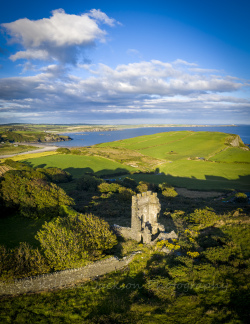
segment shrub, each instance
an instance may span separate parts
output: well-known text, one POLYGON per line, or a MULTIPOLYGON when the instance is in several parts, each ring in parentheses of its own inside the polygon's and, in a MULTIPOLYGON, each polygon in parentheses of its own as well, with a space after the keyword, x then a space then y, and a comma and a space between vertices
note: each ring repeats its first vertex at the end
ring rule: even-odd
POLYGON ((56 270, 61 270, 66 268, 70 268, 83 265, 89 260, 94 260, 102 255, 103 251, 112 248, 117 243, 116 236, 110 231, 108 223, 101 219, 91 214, 77 214, 76 212, 64 217, 59 217, 50 222, 45 222, 41 230, 37 233, 36 238, 40 243, 46 257, 50 265, 56 270))
POLYGON ((238 202, 247 202, 248 198, 246 194, 244 193, 238 192, 240 193, 236 193, 235 196, 235 200, 238 202))
POLYGON ((129 189, 135 190, 137 186, 137 182, 133 179, 126 177, 125 177, 122 182, 122 184, 126 187, 131 188, 129 189))
POLYGON ((93 176, 89 175, 85 175, 79 179, 78 180, 76 185, 76 189, 78 190, 89 191, 96 191, 98 186, 98 185, 102 183, 102 180, 93 176))
POLYGON ((120 187, 121 187, 119 184, 115 183, 109 183, 111 184, 104 182, 98 185, 98 190, 103 193, 111 193, 109 192, 113 193, 118 192, 120 187))
POLYGON ((33 276, 49 272, 50 268, 46 262, 45 258, 42 255, 37 248, 35 249, 25 242, 21 242, 16 248, 12 249, 7 249, 3 246, 0 246, 0 279, 5 280, 15 278, 20 278, 24 277, 33 276))
POLYGON ((120 187, 119 190, 119 194, 118 198, 121 200, 126 201, 131 201, 133 195, 134 196, 136 193, 134 191, 128 188, 122 187, 120 187))
POLYGON ((67 148, 59 148, 55 151, 62 154, 70 154, 70 150, 67 148))
POLYGON ((186 218, 189 222, 198 225, 210 226, 213 225, 218 219, 218 217, 212 208, 205 207, 204 209, 197 209, 186 218))
POLYGON ((167 188, 162 191, 162 195, 164 195, 166 197, 174 197, 178 196, 178 194, 175 190, 174 188, 167 188))
POLYGON ((72 149, 70 152, 72 153, 70 154, 79 155, 81 154, 81 150, 77 149, 72 149))
POLYGON ((58 216, 61 205, 73 205, 74 203, 73 199, 68 196, 64 191, 55 184, 51 183, 41 179, 29 179, 25 177, 18 171, 14 171, 5 173, 3 181, 1 183, 1 187, 0 194, 4 204, 6 207, 18 209, 21 215, 32 218, 47 216, 50 217, 58 216))
POLYGON ((51 168, 41 169, 43 168, 35 169, 41 173, 45 174, 50 181, 57 183, 63 183, 68 182, 72 179, 72 175, 69 173, 63 170, 56 167, 49 167, 51 168))
POLYGON ((145 192, 149 190, 150 184, 146 182, 142 181, 140 181, 138 186, 136 188, 140 193, 145 192))

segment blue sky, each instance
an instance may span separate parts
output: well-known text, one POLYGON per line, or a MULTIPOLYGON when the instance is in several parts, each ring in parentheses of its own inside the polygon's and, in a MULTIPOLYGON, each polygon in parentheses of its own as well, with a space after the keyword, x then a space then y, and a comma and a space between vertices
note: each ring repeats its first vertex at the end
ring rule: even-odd
POLYGON ((250 22, 249 18, 250 4, 248 0, 229 1, 219 0, 199 0, 109 1, 56 1, 16 1, 10 0, 1 3, 0 22, 0 123, 18 122, 45 123, 72 123, 133 124, 144 123, 229 124, 250 124, 250 22))

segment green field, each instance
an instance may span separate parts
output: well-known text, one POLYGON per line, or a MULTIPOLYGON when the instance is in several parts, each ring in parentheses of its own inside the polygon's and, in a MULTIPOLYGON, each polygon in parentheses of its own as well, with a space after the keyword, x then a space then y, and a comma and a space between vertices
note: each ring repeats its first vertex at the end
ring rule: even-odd
POLYGON ((231 147, 215 155, 214 157, 210 158, 210 160, 218 162, 226 162, 250 163, 250 151, 245 151, 241 149, 233 147, 231 147))
POLYGON ((138 181, 142 180, 157 183, 161 183, 165 181, 172 185, 192 189, 210 190, 215 189, 225 190, 229 189, 250 190, 250 151, 243 150, 241 146, 237 147, 230 147, 230 141, 236 136, 229 134, 214 132, 200 132, 181 131, 175 132, 162 133, 107 143, 96 145, 99 147, 116 147, 129 149, 155 158, 164 160, 167 162, 157 165, 160 175, 133 175, 132 177, 138 181), (217 162, 226 162, 224 163, 215 163, 217 162))
POLYGON ((135 170, 133 167, 127 166, 117 162, 100 157, 92 156, 65 155, 55 154, 57 155, 52 155, 43 157, 28 159, 24 161, 31 163, 32 166, 37 167, 57 167, 62 169, 71 173, 74 178, 78 178, 82 176, 85 172, 94 172, 99 176, 103 175, 107 175, 122 172, 127 172, 135 170))
POLYGON ((123 147, 128 149, 135 150, 145 155, 151 156, 155 158, 169 160, 171 161, 186 158, 202 157, 207 158, 219 152, 226 147, 225 141, 228 136, 228 134, 213 132, 214 133, 206 132, 178 131, 180 132, 172 132, 153 134, 155 135, 142 136, 132 139, 123 140, 110 143, 105 143, 98 146, 104 147, 106 146, 119 147, 123 147))
POLYGON ((233 189, 242 190, 250 190, 250 152, 239 139, 239 147, 232 147, 230 143, 238 136, 236 135, 214 132, 207 132, 179 131, 177 132, 170 132, 138 137, 129 139, 96 145, 91 148, 84 148, 82 155, 55 155, 25 159, 33 165, 31 166, 57 167, 61 168, 71 173, 73 177, 78 178, 86 172, 93 172, 99 175, 109 175, 123 171, 129 171, 146 170, 147 166, 152 171, 156 170, 155 174, 133 174, 130 176, 139 181, 142 180, 158 183, 167 182, 174 186, 183 187, 191 189, 210 190, 229 190, 233 189))

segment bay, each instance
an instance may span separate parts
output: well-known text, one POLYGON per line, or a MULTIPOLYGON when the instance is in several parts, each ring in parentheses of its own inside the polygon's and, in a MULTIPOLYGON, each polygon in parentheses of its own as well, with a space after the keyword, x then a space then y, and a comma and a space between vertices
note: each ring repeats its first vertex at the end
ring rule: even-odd
POLYGON ((220 132, 239 135, 245 144, 250 144, 250 125, 224 126, 214 126, 199 127, 201 126, 193 127, 147 127, 130 129, 126 129, 114 131, 98 132, 67 133, 61 134, 70 136, 74 140, 65 142, 60 142, 56 143, 57 146, 64 147, 78 147, 89 146, 97 144, 109 142, 131 138, 144 135, 149 135, 163 132, 178 131, 199 131, 220 132))

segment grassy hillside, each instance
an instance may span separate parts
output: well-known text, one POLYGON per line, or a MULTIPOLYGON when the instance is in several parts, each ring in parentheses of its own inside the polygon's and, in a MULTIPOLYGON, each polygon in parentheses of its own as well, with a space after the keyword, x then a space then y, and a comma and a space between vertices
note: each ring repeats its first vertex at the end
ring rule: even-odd
POLYGON ((93 172, 100 176, 101 175, 111 174, 123 172, 128 172, 134 170, 134 167, 126 166, 120 163, 100 157, 92 156, 65 155, 57 154, 43 157, 33 158, 25 160, 35 167, 57 167, 62 169, 71 173, 73 177, 77 178, 81 177, 84 173, 89 172, 93 172))
POLYGON ((225 162, 229 163, 233 162, 244 163, 250 163, 250 151, 246 151, 238 148, 236 147, 228 147, 227 149, 217 154, 209 159, 209 160, 219 162, 225 162))
POLYGON ((162 133, 130 139, 97 145, 97 147, 106 148, 126 148, 163 161, 157 167, 161 175, 133 175, 134 178, 139 181, 143 180, 158 183, 165 181, 175 186, 179 186, 194 189, 236 189, 249 190, 250 164, 250 151, 240 143, 239 147, 232 147, 231 143, 238 136, 216 132, 202 132, 181 131, 175 132, 162 133))
POLYGON ((176 132, 161 133, 147 136, 142 136, 135 138, 109 143, 105 143, 98 146, 105 147, 109 146, 114 147, 122 147, 138 151, 144 154, 157 158, 169 160, 173 161, 185 158, 190 158, 201 157, 208 158, 218 153, 228 145, 225 144, 228 134, 213 132, 201 132, 181 131, 176 132))
POLYGON ((210 190, 228 190, 232 189, 243 190, 250 190, 250 151, 238 140, 238 146, 233 146, 237 140, 237 135, 228 134, 216 132, 201 132, 180 131, 172 132, 162 133, 96 145, 91 147, 85 147, 78 149, 78 155, 71 154, 67 155, 51 155, 47 157, 32 158, 32 154, 27 157, 22 158, 35 166, 41 165, 45 167, 49 167, 56 166, 70 172, 74 177, 78 178, 86 172, 94 172, 98 175, 105 174, 113 174, 123 170, 140 172, 140 174, 133 174, 130 176, 139 181, 143 180, 158 184, 165 181, 172 185, 191 189, 210 190), (145 174, 145 171, 150 171, 155 174, 145 174))

